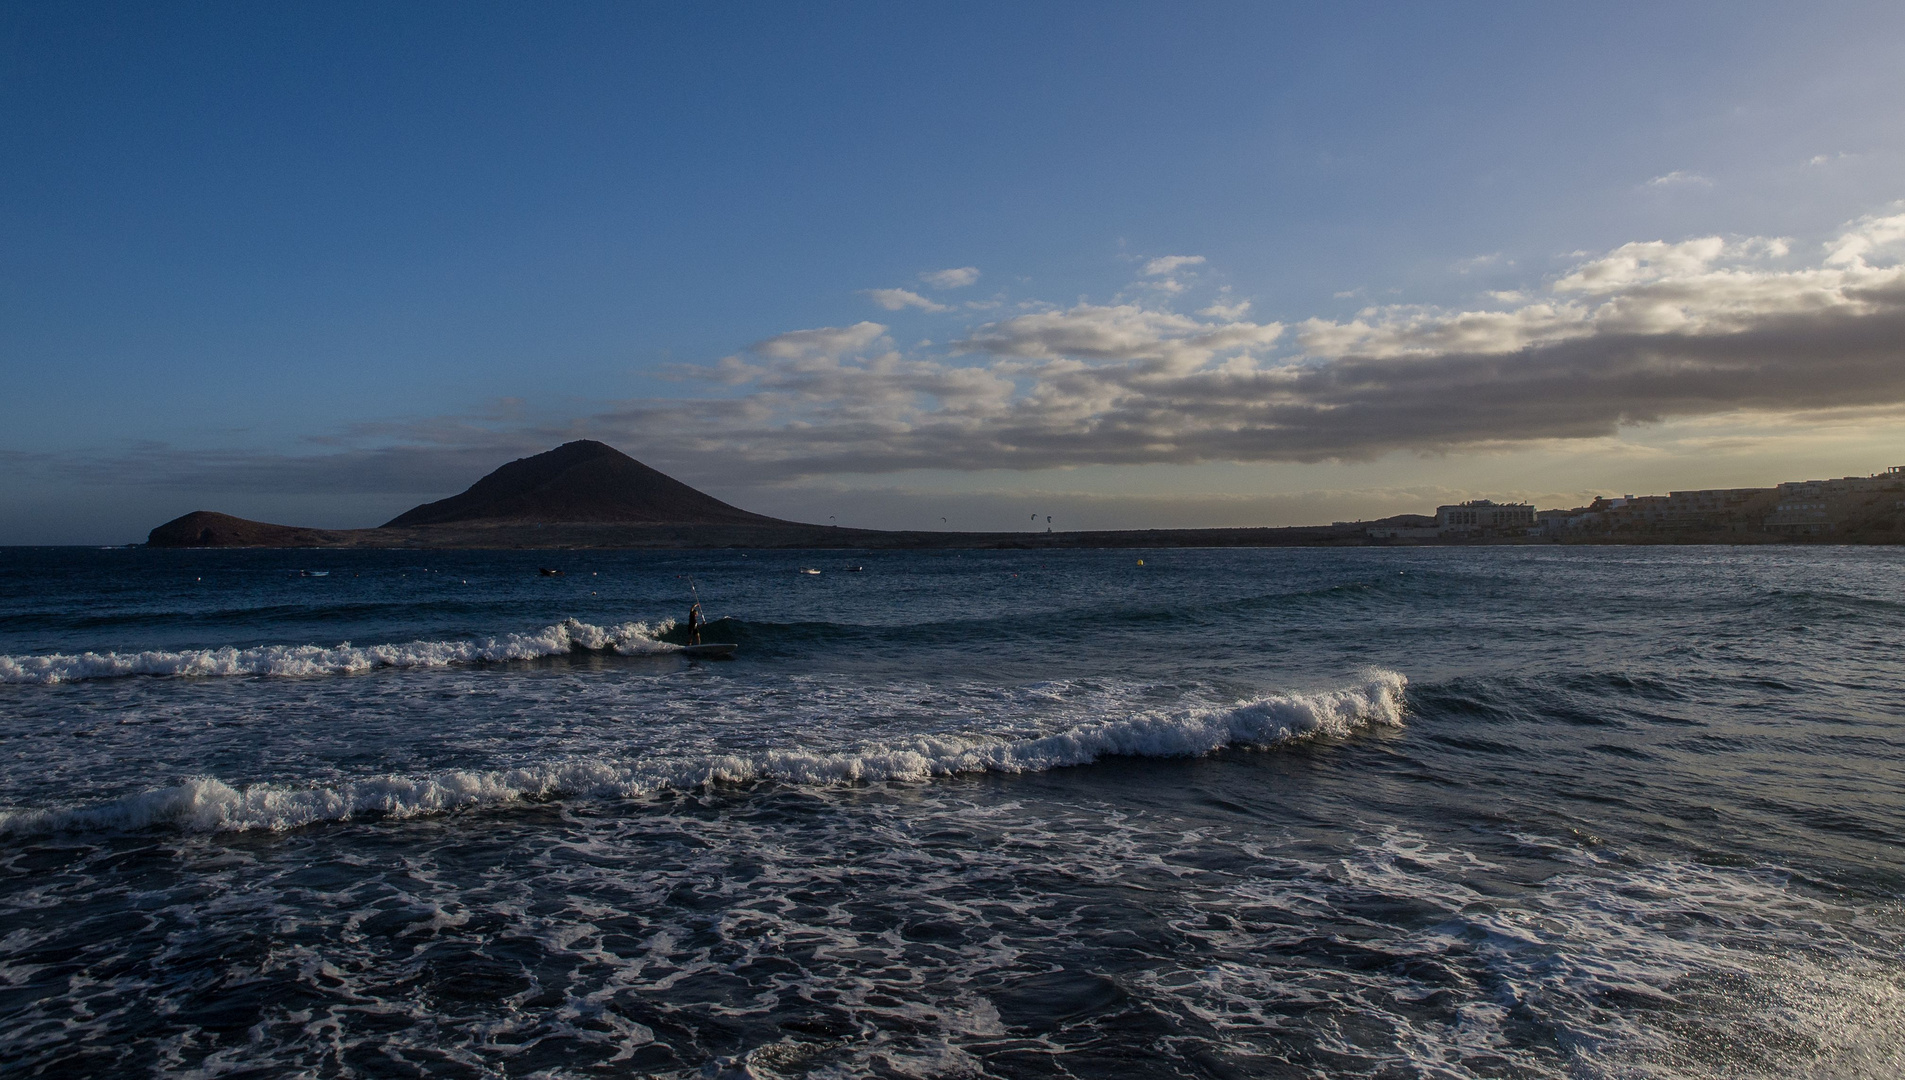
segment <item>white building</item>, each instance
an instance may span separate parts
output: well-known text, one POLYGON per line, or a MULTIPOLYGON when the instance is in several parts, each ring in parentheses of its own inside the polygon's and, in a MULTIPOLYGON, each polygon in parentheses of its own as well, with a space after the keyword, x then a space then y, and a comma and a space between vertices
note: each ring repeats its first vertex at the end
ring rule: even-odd
POLYGON ((1470 501, 1455 505, 1438 506, 1436 515, 1437 531, 1443 534, 1478 533, 1512 530, 1524 531, 1535 526, 1535 508, 1530 504, 1500 504, 1484 499, 1470 501))

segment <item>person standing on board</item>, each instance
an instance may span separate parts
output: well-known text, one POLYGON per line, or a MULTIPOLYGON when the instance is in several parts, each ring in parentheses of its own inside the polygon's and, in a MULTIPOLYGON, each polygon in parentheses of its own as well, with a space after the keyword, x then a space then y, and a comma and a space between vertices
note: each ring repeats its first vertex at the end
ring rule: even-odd
POLYGON ((700 645, 700 628, 704 622, 698 602, 691 605, 687 621, 689 645, 700 645))

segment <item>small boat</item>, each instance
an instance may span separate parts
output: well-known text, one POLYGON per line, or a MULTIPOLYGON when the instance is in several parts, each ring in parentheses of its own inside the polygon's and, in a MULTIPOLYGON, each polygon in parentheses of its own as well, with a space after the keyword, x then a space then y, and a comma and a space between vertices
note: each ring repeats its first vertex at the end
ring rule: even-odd
POLYGON ((300 577, 328 577, 331 571, 326 571, 300 570, 300 577))
POLYGON ((864 572, 864 567, 857 565, 855 566, 847 567, 845 572, 864 572))
POLYGON ((553 568, 539 568, 538 572, 542 576, 548 577, 563 576, 564 570, 553 568))
POLYGON ((738 648, 738 644, 728 643, 707 643, 681 646, 677 653, 689 659, 731 659, 738 648))
POLYGON ((810 568, 801 568, 798 572, 802 574, 811 575, 817 575, 821 573, 820 569, 810 568))

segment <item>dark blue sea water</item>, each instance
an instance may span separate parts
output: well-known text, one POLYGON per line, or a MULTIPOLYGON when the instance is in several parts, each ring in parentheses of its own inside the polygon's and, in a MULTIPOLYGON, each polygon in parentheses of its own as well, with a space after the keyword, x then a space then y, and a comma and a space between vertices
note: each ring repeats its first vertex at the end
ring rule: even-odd
POLYGON ((1905 1075, 1905 551, 1810 547, 939 553, 523 553, 0 550, 0 1071, 10 1076, 1868 1077, 1905 1075), (692 583, 734 661, 689 661, 672 652, 692 583))

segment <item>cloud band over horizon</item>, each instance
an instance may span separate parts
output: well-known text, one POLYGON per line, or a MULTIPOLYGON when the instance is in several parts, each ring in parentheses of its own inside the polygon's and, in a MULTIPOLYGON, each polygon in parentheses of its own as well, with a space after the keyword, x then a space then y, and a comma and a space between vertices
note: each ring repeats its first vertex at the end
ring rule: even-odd
POLYGON ((1312 318, 1292 326, 1244 321, 1245 306, 1204 308, 1204 320, 1141 302, 1045 307, 976 327, 933 354, 896 349, 884 325, 868 323, 779 334, 715 365, 682 369, 680 375, 729 390, 729 398, 638 401, 590 418, 590 427, 637 436, 661 429, 691 440, 711 422, 721 434, 693 442, 697 452, 732 455, 753 470, 788 477, 917 469, 1024 470, 1107 464, 1357 461, 1397 451, 1436 453, 1530 441, 1606 438, 1629 426, 1720 414, 1905 406, 1905 274, 1894 257, 1905 232, 1905 212, 1855 221, 1810 264, 1793 265, 1790 241, 1761 238, 1634 242, 1568 269, 1538 299, 1507 293, 1495 307, 1457 311, 1411 306, 1370 307, 1344 323, 1312 318))
MULTIPOLYGON (((1817 410, 1905 410, 1905 272, 1895 257, 1905 234, 1905 211, 1855 221, 1806 262, 1785 239, 1712 237, 1631 243, 1570 267, 1536 295, 1492 293, 1493 304, 1466 311, 1406 305, 1367 308, 1346 321, 1247 322, 1248 301, 1222 301, 1185 316, 1154 297, 1066 307, 1022 301, 1018 313, 953 334, 948 344, 896 347, 889 326, 873 321, 785 332, 713 364, 676 366, 672 376, 704 393, 616 402, 567 419, 456 418, 367 426, 333 440, 336 452, 266 457, 152 448, 112 470, 144 474, 144 482, 194 488, 300 485, 324 491, 440 491, 455 472, 579 436, 603 439, 656 462, 703 461, 702 475, 732 475, 755 485, 826 476, 1160 464, 1366 461, 1399 451, 1434 454, 1546 441, 1604 439, 1634 425, 1731 414, 1797 415, 1817 410)), ((1147 264, 1146 273, 1192 265, 1195 257, 1174 256, 1147 264)), ((966 284, 978 271, 938 272, 966 284)))

